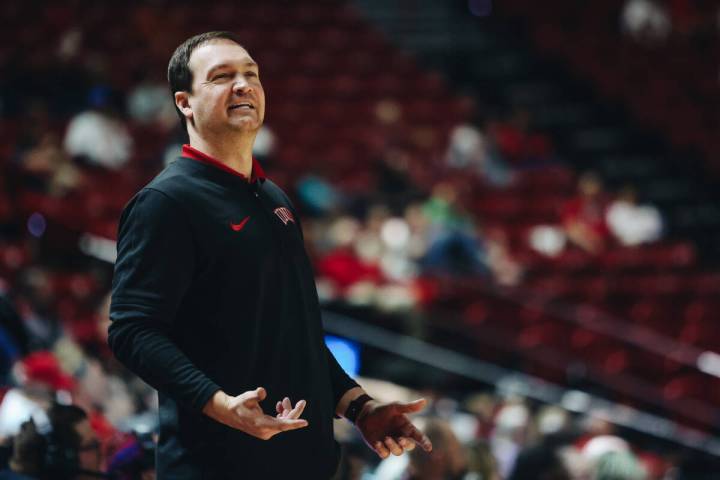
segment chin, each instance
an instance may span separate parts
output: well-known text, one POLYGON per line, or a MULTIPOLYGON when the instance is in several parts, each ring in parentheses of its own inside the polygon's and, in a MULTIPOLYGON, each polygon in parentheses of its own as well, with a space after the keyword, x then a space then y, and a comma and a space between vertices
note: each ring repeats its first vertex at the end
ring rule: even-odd
POLYGON ((238 121, 230 122, 229 126, 232 130, 237 131, 248 131, 250 132, 259 130, 263 122, 258 122, 254 120, 249 120, 247 121, 238 121))

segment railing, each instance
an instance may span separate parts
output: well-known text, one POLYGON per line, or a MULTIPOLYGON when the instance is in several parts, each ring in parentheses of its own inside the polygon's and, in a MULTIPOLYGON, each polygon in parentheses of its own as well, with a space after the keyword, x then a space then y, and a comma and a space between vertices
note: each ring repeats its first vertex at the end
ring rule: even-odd
POLYGON ((679 424, 666 418, 608 400, 582 391, 569 389, 533 376, 507 369, 410 336, 400 334, 335 313, 323 311, 323 320, 326 331, 440 370, 482 383, 495 385, 497 389, 516 393, 546 403, 559 405, 572 412, 583 413, 601 418, 611 423, 715 456, 720 458, 720 440, 709 434, 679 424))

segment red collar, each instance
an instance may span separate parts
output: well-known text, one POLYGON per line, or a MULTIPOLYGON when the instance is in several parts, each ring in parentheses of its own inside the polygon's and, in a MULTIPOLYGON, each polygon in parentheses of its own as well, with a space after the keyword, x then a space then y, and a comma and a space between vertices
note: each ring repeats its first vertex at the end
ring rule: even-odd
MULTIPOLYGON (((182 156, 207 163, 227 172, 240 177, 247 181, 247 177, 245 175, 230 167, 215 158, 200 151, 185 143, 182 148, 182 156)), ((252 166, 250 182, 253 183, 258 180, 266 180, 266 175, 259 162, 253 157, 252 160, 252 166)))

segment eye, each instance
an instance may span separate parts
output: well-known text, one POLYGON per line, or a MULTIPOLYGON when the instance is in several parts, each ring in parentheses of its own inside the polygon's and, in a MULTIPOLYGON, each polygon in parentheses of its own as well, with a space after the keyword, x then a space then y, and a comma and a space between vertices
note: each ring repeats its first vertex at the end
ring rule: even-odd
POLYGON ((257 77, 258 75, 258 74, 252 71, 248 71, 247 73, 246 71, 246 76, 248 76, 257 77))
POLYGON ((213 82, 215 80, 226 78, 230 78, 232 76, 228 73, 222 73, 217 75, 216 74, 213 78, 213 82))

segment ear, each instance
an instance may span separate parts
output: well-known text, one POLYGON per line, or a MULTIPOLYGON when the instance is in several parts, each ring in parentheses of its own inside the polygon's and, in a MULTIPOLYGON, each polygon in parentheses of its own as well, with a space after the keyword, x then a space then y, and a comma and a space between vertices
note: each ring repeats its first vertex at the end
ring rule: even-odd
POLYGON ((175 104, 180 111, 185 117, 189 122, 192 122, 193 113, 192 108, 189 103, 189 96, 188 92, 183 91, 179 91, 174 93, 175 104))

